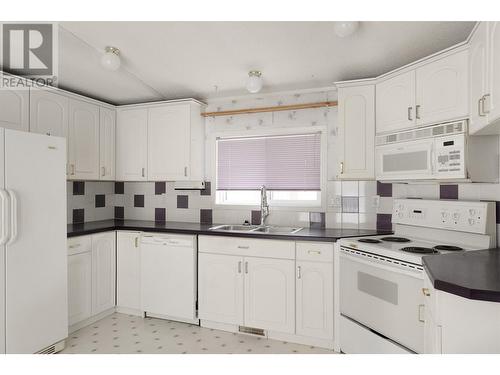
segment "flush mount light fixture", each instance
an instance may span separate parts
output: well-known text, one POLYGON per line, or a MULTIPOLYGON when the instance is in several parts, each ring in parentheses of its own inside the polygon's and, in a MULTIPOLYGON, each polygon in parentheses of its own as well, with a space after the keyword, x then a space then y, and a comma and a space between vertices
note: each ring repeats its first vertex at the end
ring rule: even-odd
POLYGON ((341 22, 336 22, 334 28, 336 35, 342 38, 352 35, 358 28, 359 26, 359 22, 357 21, 345 21, 341 22))
POLYGON ((120 68, 121 63, 120 56, 120 50, 117 48, 109 46, 108 46, 106 47, 105 48, 105 52, 102 57, 101 59, 101 63, 103 67, 110 70, 115 71, 120 68))
POLYGON ((246 86, 247 90, 251 93, 255 93, 259 92, 262 88, 263 84, 262 78, 262 74, 261 72, 256 70, 252 70, 247 74, 249 75, 246 86))

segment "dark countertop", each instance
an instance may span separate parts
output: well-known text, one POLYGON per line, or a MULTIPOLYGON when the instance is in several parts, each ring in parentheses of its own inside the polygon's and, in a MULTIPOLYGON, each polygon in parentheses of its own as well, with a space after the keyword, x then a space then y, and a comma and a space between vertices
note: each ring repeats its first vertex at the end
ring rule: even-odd
POLYGON ((142 231, 171 233, 188 234, 196 234, 243 237, 273 239, 294 240, 325 241, 334 242, 340 238, 351 237, 375 235, 391 234, 391 231, 368 230, 348 229, 326 229, 304 228, 297 233, 289 235, 277 234, 243 233, 234 233, 223 231, 212 231, 208 229, 219 224, 208 224, 177 222, 161 222, 134 220, 106 220, 77 224, 67 224, 67 237, 72 237, 102 232, 116 230, 142 231))
POLYGON ((423 257, 423 261, 424 267, 432 282, 436 289, 470 299, 496 302, 500 302, 500 248, 495 249, 472 251, 461 253, 427 256, 423 257))

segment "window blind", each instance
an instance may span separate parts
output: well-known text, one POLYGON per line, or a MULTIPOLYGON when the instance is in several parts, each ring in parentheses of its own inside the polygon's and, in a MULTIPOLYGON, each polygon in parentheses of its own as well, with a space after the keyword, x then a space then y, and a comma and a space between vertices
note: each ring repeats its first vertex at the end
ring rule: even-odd
POLYGON ((321 137, 321 133, 295 135, 217 139, 217 190, 257 190, 264 184, 268 190, 320 190, 321 137))

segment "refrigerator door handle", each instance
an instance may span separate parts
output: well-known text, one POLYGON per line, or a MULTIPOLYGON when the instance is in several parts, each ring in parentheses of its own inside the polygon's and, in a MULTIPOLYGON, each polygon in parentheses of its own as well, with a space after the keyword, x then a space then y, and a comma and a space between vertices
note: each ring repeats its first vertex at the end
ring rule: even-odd
POLYGON ((7 244, 8 245, 12 244, 17 238, 18 231, 17 222, 18 221, 17 214, 17 198, 13 190, 8 189, 7 192, 9 193, 11 202, 10 208, 11 206, 11 219, 10 223, 11 231, 11 235, 9 240, 7 244))
POLYGON ((7 193, 4 189, 0 189, 1 212, 1 214, 0 212, 1 218, 0 219, 2 223, 2 226, 0 236, 0 246, 4 245, 7 241, 8 237, 8 227, 7 206, 9 197, 7 193))

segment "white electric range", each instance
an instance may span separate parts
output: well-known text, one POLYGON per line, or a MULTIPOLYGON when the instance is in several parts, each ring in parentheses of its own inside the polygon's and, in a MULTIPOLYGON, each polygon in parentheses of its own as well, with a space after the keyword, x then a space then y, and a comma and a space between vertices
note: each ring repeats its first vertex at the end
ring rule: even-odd
POLYGON ((392 221, 395 226, 394 235, 347 238, 339 240, 339 271, 337 277, 339 297, 340 323, 339 343, 341 351, 348 353, 423 353, 424 298, 422 293, 423 283, 423 274, 422 257, 457 252, 471 251, 496 247, 496 223, 494 202, 473 202, 413 199, 395 199, 393 208, 392 221))

